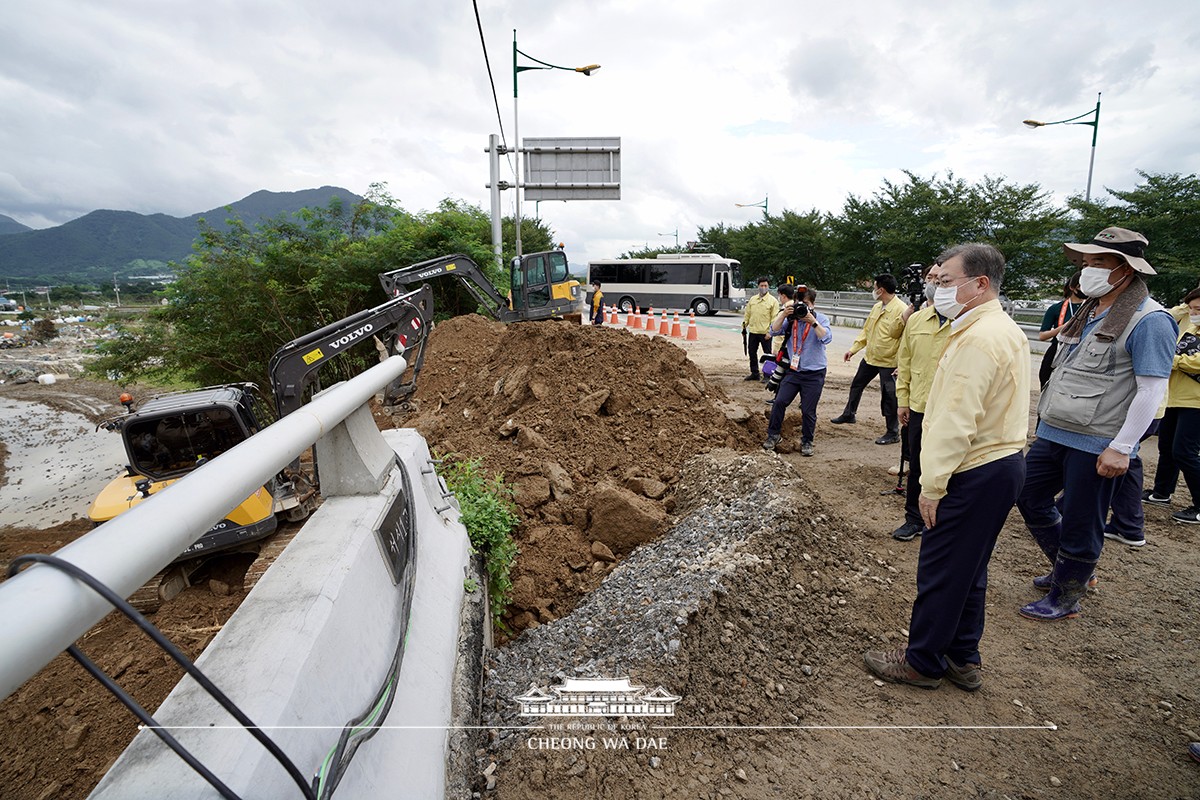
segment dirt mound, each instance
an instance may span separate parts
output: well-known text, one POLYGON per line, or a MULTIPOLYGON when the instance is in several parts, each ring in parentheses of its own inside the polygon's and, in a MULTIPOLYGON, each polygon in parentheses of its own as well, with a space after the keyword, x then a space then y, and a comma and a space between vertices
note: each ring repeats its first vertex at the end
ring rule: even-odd
POLYGON ((746 448, 754 444, 722 390, 710 383, 682 349, 662 338, 635 335, 622 329, 582 327, 550 322, 501 325, 472 314, 442 323, 433 331, 415 397, 416 411, 393 417, 392 425, 417 428, 438 452, 482 458, 484 465, 513 484, 523 523, 516 537, 522 551, 513 574, 515 592, 509 621, 517 630, 553 620, 575 606, 623 556, 667 530, 683 461, 717 447, 746 448))

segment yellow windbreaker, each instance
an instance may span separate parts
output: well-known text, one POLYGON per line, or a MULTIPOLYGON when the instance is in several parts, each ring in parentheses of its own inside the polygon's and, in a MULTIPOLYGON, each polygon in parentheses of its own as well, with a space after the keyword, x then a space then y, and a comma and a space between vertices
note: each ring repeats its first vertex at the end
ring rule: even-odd
MULTIPOLYGON (((1166 406, 1178 408, 1200 408, 1200 383, 1191 375, 1200 375, 1200 353, 1191 355, 1176 355, 1173 360, 1173 366, 1169 379, 1166 406)), ((1186 313, 1180 322, 1180 340, 1189 333, 1195 336, 1200 336, 1200 327, 1189 322, 1186 313)))
POLYGON ((1026 443, 1030 406, 1030 350, 1027 336, 993 298, 952 325, 948 341, 935 372, 923 419, 921 457, 921 495, 930 499, 942 499, 951 476, 1022 451, 1026 443))
POLYGON ((881 300, 873 306, 860 333, 850 348, 851 355, 866 348, 865 359, 871 365, 885 367, 896 367, 900 339, 905 327, 902 315, 907 306, 899 297, 894 297, 885 307, 881 300))
POLYGON ((923 414, 938 362, 949 338, 951 329, 950 320, 943 321, 931 305, 912 314, 906 323, 899 347, 896 385, 897 405, 923 414))
POLYGON ((780 310, 780 306, 776 297, 769 292, 761 296, 756 293, 747 301, 744 314, 743 323, 749 333, 758 334, 766 334, 773 320, 780 310))

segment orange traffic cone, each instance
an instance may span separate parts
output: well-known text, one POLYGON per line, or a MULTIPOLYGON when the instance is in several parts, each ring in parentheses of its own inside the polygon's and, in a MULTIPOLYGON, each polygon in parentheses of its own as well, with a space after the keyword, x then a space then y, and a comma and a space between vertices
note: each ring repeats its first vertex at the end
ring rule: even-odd
POLYGON ((630 327, 637 329, 642 329, 642 321, 641 317, 640 306, 635 306, 635 313, 630 315, 630 327))
POLYGON ((609 320, 610 324, 619 325, 618 310, 617 306, 611 306, 611 314, 609 320))
POLYGON ((648 311, 646 316, 644 328, 649 333, 653 333, 655 316, 655 313, 652 306, 651 306, 648 311))
POLYGON ((695 315, 694 311, 690 313, 688 327, 686 336, 686 340, 691 341, 698 341, 698 332, 695 320, 695 315))
POLYGON ((670 335, 675 338, 680 338, 682 334, 679 317, 679 313, 675 312, 671 327, 671 331, 670 335))
POLYGON ((665 336, 669 335, 670 327, 667 318, 667 313, 665 309, 662 312, 661 319, 658 331, 659 335, 665 336))
POLYGON ((631 311, 626 313, 625 327, 629 328, 634 327, 636 320, 634 313, 631 311))

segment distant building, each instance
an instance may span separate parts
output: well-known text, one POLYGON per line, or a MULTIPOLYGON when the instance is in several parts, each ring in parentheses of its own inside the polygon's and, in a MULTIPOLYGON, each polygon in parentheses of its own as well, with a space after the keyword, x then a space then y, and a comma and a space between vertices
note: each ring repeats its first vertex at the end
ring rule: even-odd
POLYGON ((660 686, 646 693, 645 687, 631 685, 628 678, 610 679, 567 679, 547 690, 533 685, 525 695, 514 698, 521 706, 520 716, 673 716, 675 704, 682 698, 671 694, 660 686))

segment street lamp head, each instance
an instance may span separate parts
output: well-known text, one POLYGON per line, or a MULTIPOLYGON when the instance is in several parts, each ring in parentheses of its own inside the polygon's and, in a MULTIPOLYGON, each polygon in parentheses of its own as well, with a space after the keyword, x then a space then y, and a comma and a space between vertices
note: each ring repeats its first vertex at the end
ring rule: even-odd
POLYGON ((1028 127, 1036 129, 1047 124, 1036 120, 1028 119, 1023 121, 1023 124, 1028 127))
POLYGON ((574 71, 584 74, 586 76, 590 76, 592 72, 593 72, 601 68, 601 65, 597 64, 594 64, 582 67, 577 67, 574 71))

